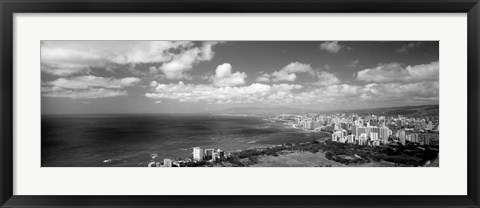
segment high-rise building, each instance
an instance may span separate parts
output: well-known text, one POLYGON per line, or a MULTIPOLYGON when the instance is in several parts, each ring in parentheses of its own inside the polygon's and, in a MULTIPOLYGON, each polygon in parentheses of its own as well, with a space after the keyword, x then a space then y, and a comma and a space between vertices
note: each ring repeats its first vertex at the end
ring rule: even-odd
POLYGON ((204 152, 204 158, 207 160, 212 159, 212 154, 214 150, 215 149, 205 149, 204 152))
POLYGON ((431 140, 430 137, 424 137, 424 145, 430 145, 431 144, 431 140))
POLYGON ((217 151, 219 155, 220 159, 226 158, 225 157, 225 152, 223 150, 217 149, 217 151))
POLYGON ((367 141, 368 136, 367 135, 366 133, 361 133, 358 140, 360 142, 357 144, 361 145, 365 145, 367 141))
POLYGON ((172 160, 167 158, 165 159, 164 160, 164 167, 172 167, 172 160))
POLYGON ((200 147, 196 147, 194 148, 193 149, 193 160, 198 161, 202 161, 204 157, 204 155, 202 149, 200 147))
POLYGON ((374 132, 370 132, 369 136, 370 136, 371 141, 375 141, 379 140, 379 134, 374 132))
POLYGON ((346 139, 348 143, 355 143, 355 136, 353 135, 349 135, 344 138, 346 139))
POLYGON ((369 132, 367 127, 358 127, 357 125, 356 130, 355 137, 358 138, 359 138, 359 137, 362 133, 366 133, 367 134, 369 132))
MULTIPOLYGON (((403 137, 398 138, 400 139, 400 143, 403 145, 405 145, 406 141, 406 139, 407 138, 403 137)), ((409 136, 409 135, 408 134, 408 136, 409 136)))
POLYGON ((310 120, 306 121, 306 129, 313 130, 314 129, 313 124, 314 123, 310 120))
POLYGON ((225 153, 224 151, 220 149, 217 149, 213 151, 212 154, 212 159, 213 161, 217 161, 221 159, 225 158, 225 153))
POLYGON ((335 132, 336 131, 342 130, 341 129, 340 123, 335 123, 334 128, 335 132))
POLYGON ((372 141, 376 141, 379 140, 379 128, 376 126, 369 126, 368 129, 369 134, 368 132, 368 134, 370 138, 372 141))
POLYGON ((388 139, 391 134, 391 130, 389 130, 389 128, 384 126, 379 129, 379 133, 380 141, 381 139, 383 143, 388 143, 388 139))
POLYGON ((346 135, 346 131, 344 130, 340 130, 338 131, 337 131, 333 133, 332 134, 332 141, 334 141, 338 142, 345 141, 343 140, 346 135))
POLYGON ((352 132, 351 132, 353 136, 354 134, 356 137, 357 134, 358 126, 354 125, 352 127, 352 132))
POLYGON ((340 123, 340 127, 345 130, 349 130, 348 125, 348 123, 340 123))
POLYGON ((396 137, 399 138, 401 143, 404 144, 405 144, 405 138, 406 138, 405 134, 405 130, 401 129, 402 130, 398 130, 396 134, 396 137))
POLYGON ((213 152, 212 153, 212 161, 217 161, 219 158, 219 153, 215 151, 213 152))
POLYGON ((418 134, 414 133, 409 135, 410 136, 410 140, 408 141, 415 143, 419 143, 419 139, 418 134))

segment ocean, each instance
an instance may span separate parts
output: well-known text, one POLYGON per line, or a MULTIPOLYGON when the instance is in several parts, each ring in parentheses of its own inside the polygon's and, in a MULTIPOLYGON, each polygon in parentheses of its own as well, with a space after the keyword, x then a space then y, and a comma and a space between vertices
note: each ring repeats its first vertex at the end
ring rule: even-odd
POLYGON ((165 158, 178 159, 191 157, 193 147, 222 149, 226 151, 231 151, 289 143, 305 142, 329 136, 322 132, 311 132, 293 128, 285 125, 283 121, 267 119, 267 117, 222 115, 151 114, 123 115, 42 115, 41 152, 41 167, 133 167, 146 166, 146 162, 157 156, 154 160, 161 161, 165 158))

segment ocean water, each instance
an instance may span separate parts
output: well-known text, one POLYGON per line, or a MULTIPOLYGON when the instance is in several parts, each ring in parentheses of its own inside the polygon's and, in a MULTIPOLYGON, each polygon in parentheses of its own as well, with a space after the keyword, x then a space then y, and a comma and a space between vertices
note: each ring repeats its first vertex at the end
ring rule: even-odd
POLYGON ((184 115, 158 114, 148 115, 143 114, 139 115, 42 115, 41 152, 41 167, 94 167, 117 166, 132 167, 145 166, 145 162, 151 159, 153 154, 158 155, 154 160, 161 161, 165 158, 177 159, 191 157, 192 147, 211 148, 218 148, 228 151, 233 151, 256 147, 268 146, 290 142, 292 143, 308 141, 325 137, 325 133, 305 131, 289 127, 281 121, 273 121, 263 117, 216 115, 184 115))

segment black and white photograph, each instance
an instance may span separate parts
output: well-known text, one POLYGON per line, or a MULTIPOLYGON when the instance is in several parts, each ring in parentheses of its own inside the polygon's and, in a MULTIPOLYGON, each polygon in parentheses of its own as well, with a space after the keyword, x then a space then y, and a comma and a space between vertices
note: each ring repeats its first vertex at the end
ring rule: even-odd
POLYGON ((41 167, 161 167, 165 168, 206 167, 308 167, 317 168, 340 167, 407 167, 430 168, 440 167, 439 154, 439 41, 350 41, 334 40, 312 41, 266 41, 128 40, 44 40, 40 42, 41 94, 41 167))

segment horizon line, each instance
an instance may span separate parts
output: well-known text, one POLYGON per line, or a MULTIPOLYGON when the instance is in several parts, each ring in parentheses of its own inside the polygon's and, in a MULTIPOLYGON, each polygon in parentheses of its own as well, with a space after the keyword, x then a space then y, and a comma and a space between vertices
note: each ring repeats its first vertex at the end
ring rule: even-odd
MULTIPOLYGON (((134 112, 130 113, 126 112, 122 113, 41 113, 41 116, 46 115, 44 116, 53 115, 134 115, 157 114, 186 114, 184 115, 193 114, 210 114, 221 113, 221 111, 225 111, 230 109, 249 108, 257 108, 270 109, 273 107, 259 107, 248 106, 244 107, 240 107, 226 108, 221 110, 206 112, 177 112, 173 113, 151 112, 134 112)), ((275 106, 276 108, 280 107, 284 107, 291 108, 299 110, 305 110, 301 112, 321 113, 324 112, 329 112, 334 113, 332 112, 350 111, 367 110, 382 109, 395 108, 410 107, 433 106, 439 106, 439 104, 427 104, 425 105, 414 105, 396 106, 388 107, 366 108, 348 109, 326 110, 317 110, 300 108, 284 106, 275 106)), ((228 114, 235 114, 233 113, 225 113, 228 114)))

